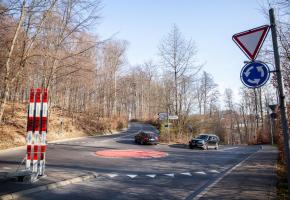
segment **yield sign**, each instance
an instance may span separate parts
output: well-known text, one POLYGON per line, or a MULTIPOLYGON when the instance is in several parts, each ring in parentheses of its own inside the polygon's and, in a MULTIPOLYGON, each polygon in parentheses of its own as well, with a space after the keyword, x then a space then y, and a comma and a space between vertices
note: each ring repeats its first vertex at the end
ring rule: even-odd
POLYGON ((250 30, 235 34, 232 38, 233 40, 246 55, 250 60, 254 60, 259 52, 260 49, 266 37, 270 27, 269 25, 265 25, 250 30))

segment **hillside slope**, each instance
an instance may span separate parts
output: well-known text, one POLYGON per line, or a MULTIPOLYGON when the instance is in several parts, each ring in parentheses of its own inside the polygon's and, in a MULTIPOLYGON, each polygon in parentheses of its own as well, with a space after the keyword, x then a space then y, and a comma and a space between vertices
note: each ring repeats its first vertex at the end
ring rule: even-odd
MULTIPOLYGON (((70 138, 95 135, 109 134, 116 130, 120 130, 125 127, 127 127, 128 123, 126 117, 118 118, 116 117, 111 119, 107 118, 98 118, 94 116, 91 116, 87 113, 70 113, 63 111, 58 108, 50 108, 49 113, 48 132, 47 137, 47 141, 70 138)), ((26 138, 27 108, 26 104, 8 103, 4 116, 3 122, 0 126, 0 150, 24 145, 26 144, 26 138)))

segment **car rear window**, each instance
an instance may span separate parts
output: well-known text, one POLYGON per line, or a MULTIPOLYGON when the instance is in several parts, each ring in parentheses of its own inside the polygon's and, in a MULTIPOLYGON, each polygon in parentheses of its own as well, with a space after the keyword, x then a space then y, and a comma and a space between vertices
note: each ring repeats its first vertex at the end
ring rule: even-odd
POLYGON ((206 140, 208 137, 208 135, 200 135, 196 137, 198 138, 196 139, 201 139, 206 140))

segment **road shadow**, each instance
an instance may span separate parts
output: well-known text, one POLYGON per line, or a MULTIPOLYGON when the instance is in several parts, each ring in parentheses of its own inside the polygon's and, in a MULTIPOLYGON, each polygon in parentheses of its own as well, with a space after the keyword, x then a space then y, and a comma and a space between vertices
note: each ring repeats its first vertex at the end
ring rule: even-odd
POLYGON ((122 140, 117 140, 116 142, 118 143, 132 145, 138 145, 133 141, 135 140, 129 139, 124 139, 122 140))
POLYGON ((188 145, 184 144, 170 144, 172 145, 167 145, 171 148, 178 148, 185 149, 189 149, 188 145))
POLYGON ((119 141, 115 141, 118 143, 130 145, 143 146, 156 146, 154 144, 150 144, 146 143, 142 145, 140 144, 135 143, 135 141, 133 140, 117 140, 119 141))
POLYGON ((77 149, 79 151, 89 151, 97 149, 117 149, 113 147, 103 146, 95 146, 96 144, 83 145, 73 144, 53 144, 55 145, 50 145, 48 148, 48 150, 53 149, 55 150, 57 147, 61 146, 63 150, 72 149, 77 149))

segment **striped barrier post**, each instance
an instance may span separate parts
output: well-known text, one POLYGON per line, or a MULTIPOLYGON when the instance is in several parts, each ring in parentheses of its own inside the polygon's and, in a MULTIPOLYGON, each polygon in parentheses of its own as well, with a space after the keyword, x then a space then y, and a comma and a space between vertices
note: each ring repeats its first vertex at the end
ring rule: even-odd
POLYGON ((41 115, 41 143, 40 160, 40 166, 39 175, 44 175, 45 167, 46 146, 46 141, 47 125, 48 107, 48 93, 47 89, 44 89, 42 97, 41 115))
POLYGON ((39 88, 36 89, 35 102, 35 112, 34 129, 34 147, 33 166, 32 170, 33 172, 37 172, 38 170, 38 160, 39 140, 40 122, 40 118, 41 100, 40 98, 41 94, 41 89, 39 88))
POLYGON ((24 167, 28 170, 30 170, 31 163, 31 159, 32 141, 33 126, 34 118, 34 107, 35 109, 34 102, 34 89, 31 89, 30 92, 29 104, 28 109, 27 127, 27 139, 26 137, 27 142, 27 146, 26 161, 26 167, 24 167))

